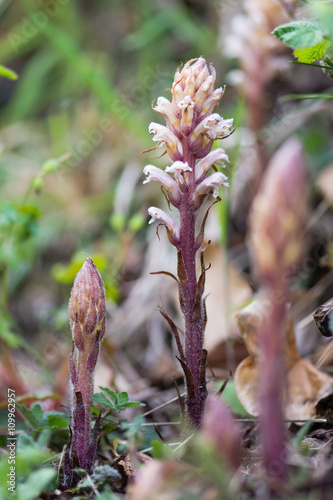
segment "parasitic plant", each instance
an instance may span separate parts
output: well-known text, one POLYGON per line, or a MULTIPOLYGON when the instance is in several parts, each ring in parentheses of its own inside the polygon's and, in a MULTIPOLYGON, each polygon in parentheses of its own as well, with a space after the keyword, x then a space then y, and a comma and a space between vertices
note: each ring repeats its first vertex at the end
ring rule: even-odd
POLYGON ((89 472, 93 463, 96 452, 97 442, 97 434, 98 420, 93 432, 90 431, 94 372, 99 354, 100 344, 105 332, 105 316, 106 310, 104 285, 101 277, 92 259, 88 257, 76 277, 71 293, 69 304, 70 325, 72 330, 73 348, 70 357, 70 379, 73 392, 70 437, 65 456, 64 473, 66 486, 70 486, 73 481, 73 471, 75 467, 79 467, 89 472))
POLYGON ((160 96, 154 109, 165 118, 166 126, 152 122, 148 128, 158 146, 165 146, 172 163, 163 170, 151 165, 145 166, 144 173, 147 177, 144 182, 161 182, 169 206, 173 205, 179 212, 178 222, 160 208, 150 207, 148 211, 152 218, 149 222, 159 221, 165 226, 170 243, 176 247, 178 260, 177 268, 180 306, 184 319, 184 346, 181 341, 178 329, 169 316, 162 311, 174 334, 179 352, 179 360, 184 371, 186 388, 185 411, 187 420, 197 427, 202 421, 207 393, 205 375, 207 353, 204 349, 204 331, 206 320, 205 306, 203 297, 205 278, 203 255, 204 228, 209 208, 203 218, 199 229, 197 225, 198 213, 206 198, 211 194, 219 200, 219 186, 228 186, 226 176, 217 170, 216 165, 224 166, 221 160, 229 161, 223 149, 212 150, 214 140, 226 138, 231 133, 232 119, 223 119, 219 114, 212 112, 224 93, 224 88, 214 89, 216 74, 212 65, 209 70, 204 59, 201 57, 187 62, 182 69, 177 69, 171 91, 172 101, 160 96), (197 270, 197 254, 200 249, 201 272, 198 278, 197 270))
POLYGON ((286 382, 283 348, 285 325, 289 295, 289 278, 300 258, 302 246, 302 237, 305 229, 306 193, 305 174, 301 146, 295 139, 289 139, 275 154, 270 161, 258 194, 254 200, 250 217, 250 240, 254 263, 267 292, 270 303, 270 309, 259 334, 259 341, 261 349, 259 392, 259 402, 264 464, 268 475, 283 479, 285 475, 285 441, 283 401, 283 393, 286 382))

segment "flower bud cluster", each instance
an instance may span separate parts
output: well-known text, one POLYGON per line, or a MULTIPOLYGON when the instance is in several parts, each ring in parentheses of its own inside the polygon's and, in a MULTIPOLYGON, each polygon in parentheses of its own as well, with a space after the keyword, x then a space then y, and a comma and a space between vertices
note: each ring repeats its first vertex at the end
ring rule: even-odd
MULTIPOLYGON (((187 62, 182 69, 177 69, 171 91, 172 95, 171 102, 164 97, 158 97, 154 110, 161 114, 165 118, 166 126, 154 122, 150 124, 149 130, 157 144, 156 148, 166 146, 166 151, 173 162, 172 166, 167 166, 164 171, 152 165, 147 165, 144 170, 146 177, 145 183, 150 182, 160 182, 171 204, 179 209, 185 196, 190 195, 190 207, 194 212, 198 210, 202 204, 205 197, 211 193, 217 199, 220 186, 228 186, 227 177, 219 171, 209 175, 210 170, 215 164, 225 167, 221 160, 228 161, 228 157, 222 148, 211 151, 214 140, 226 138, 231 132, 233 119, 224 119, 218 114, 212 112, 224 93, 224 88, 214 89, 216 75, 213 67, 208 68, 203 57, 187 62)), ((166 226, 170 242, 177 246, 179 235, 179 228, 175 221, 161 210, 151 206, 149 213, 152 217, 151 222, 159 220, 166 226)))

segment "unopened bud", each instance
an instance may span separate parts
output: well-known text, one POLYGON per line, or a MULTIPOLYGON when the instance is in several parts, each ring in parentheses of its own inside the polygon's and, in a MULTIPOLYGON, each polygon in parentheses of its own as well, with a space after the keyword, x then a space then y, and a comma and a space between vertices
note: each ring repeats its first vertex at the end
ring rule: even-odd
POLYGON ((91 258, 89 256, 77 275, 73 286, 69 303, 69 312, 72 332, 75 345, 79 350, 83 350, 86 340, 91 346, 98 331, 99 333, 99 340, 103 338, 105 331, 105 313, 106 309, 105 302, 105 294, 103 282, 99 273, 91 258))
POLYGON ((260 275, 265 282, 277 285, 281 283, 281 279, 292 270, 293 266, 298 262, 301 252, 306 210, 306 193, 305 174, 301 151, 301 144, 292 138, 282 146, 275 154, 269 164, 260 190, 253 203, 250 219, 250 239, 253 258, 260 275))

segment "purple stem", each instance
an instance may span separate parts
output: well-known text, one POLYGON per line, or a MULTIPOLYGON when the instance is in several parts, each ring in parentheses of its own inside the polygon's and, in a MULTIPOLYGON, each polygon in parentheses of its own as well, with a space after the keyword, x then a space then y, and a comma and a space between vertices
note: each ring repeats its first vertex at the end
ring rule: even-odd
POLYGON ((283 346, 284 329, 286 314, 286 302, 278 304, 271 300, 273 309, 263 327, 260 337, 262 356, 260 376, 260 407, 261 433, 263 448, 263 459, 266 470, 269 475, 277 477, 281 479, 285 478, 285 435, 283 405, 283 394, 285 374, 283 346))
POLYGON ((196 428, 201 423, 204 411, 206 396, 205 388, 201 388, 200 371, 204 337, 204 321, 202 308, 200 307, 199 313, 194 316, 193 311, 195 303, 197 286, 196 263, 195 229, 196 215, 193 209, 192 199, 195 188, 195 156, 186 148, 187 144, 183 141, 184 154, 183 161, 188 163, 192 168, 191 179, 187 191, 183 193, 180 208, 180 241, 179 248, 181 251, 186 273, 186 282, 183 287, 184 305, 183 310, 185 325, 185 362, 193 375, 194 389, 194 398, 187 397, 185 403, 185 409, 186 415, 196 428))
POLYGON ((88 358, 89 352, 85 351, 79 351, 77 369, 77 378, 74 385, 73 404, 74 417, 73 442, 73 447, 77 451, 80 467, 85 469, 85 461, 90 439, 90 431, 91 411, 93 387, 93 376, 91 372, 88 368, 88 358), (84 411, 76 413, 76 409, 77 399, 75 393, 80 392, 81 394, 84 411))

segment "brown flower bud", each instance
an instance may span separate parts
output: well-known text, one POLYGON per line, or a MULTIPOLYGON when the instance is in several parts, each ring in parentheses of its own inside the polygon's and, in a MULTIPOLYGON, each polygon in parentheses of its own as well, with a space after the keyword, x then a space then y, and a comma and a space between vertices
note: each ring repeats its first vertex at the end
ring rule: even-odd
POLYGON ((86 342, 92 346, 98 330, 99 332, 99 341, 103 338, 105 331, 105 294, 103 282, 99 273, 91 258, 89 256, 77 275, 73 286, 69 303, 69 308, 70 322, 73 335, 73 340, 77 349, 83 350, 86 342))
POLYGON ((284 144, 274 155, 269 164, 260 190, 253 203, 250 219, 250 236, 253 258, 260 275, 264 282, 279 286, 287 275, 297 263, 301 253, 306 209, 306 190, 304 166, 301 151, 301 144, 292 138, 284 144))

